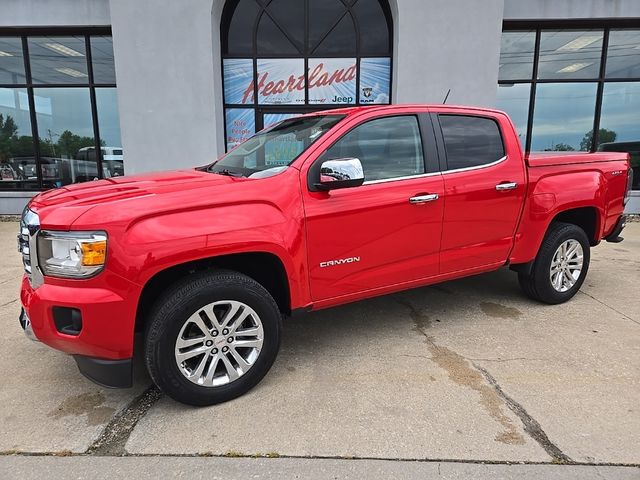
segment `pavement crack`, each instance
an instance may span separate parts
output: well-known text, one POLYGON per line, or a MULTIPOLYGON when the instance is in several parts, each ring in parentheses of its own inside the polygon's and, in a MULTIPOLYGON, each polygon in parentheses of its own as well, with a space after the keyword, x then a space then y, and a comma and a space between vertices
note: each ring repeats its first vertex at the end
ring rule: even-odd
POLYGON ((487 384, 482 374, 469 359, 446 347, 437 344, 433 336, 429 335, 427 331, 431 324, 429 317, 420 311, 412 304, 405 300, 398 300, 399 303, 409 309, 409 313, 414 323, 416 331, 425 337, 427 346, 434 362, 447 373, 450 380, 461 386, 475 391, 479 396, 479 404, 484 408, 488 415, 498 423, 503 430, 495 436, 495 441, 511 445, 521 445, 525 444, 525 439, 514 422, 503 409, 503 400, 491 385, 487 384))
POLYGON ((602 301, 598 299, 592 295, 583 291, 584 290, 579 290, 579 293, 581 293, 586 296, 592 299, 598 303, 612 310, 620 315, 626 319, 631 321, 639 325, 640 325, 640 321, 634 319, 628 315, 622 312, 602 301))
POLYGON ((153 385, 148 388, 140 395, 131 401, 123 410, 113 417, 103 430, 99 436, 92 444, 85 453, 89 455, 104 456, 122 456, 126 454, 125 446, 133 430, 141 418, 145 416, 149 410, 157 401, 163 395, 156 386, 153 385))
POLYGON ((561 463, 565 464, 573 462, 561 449, 550 440, 540 425, 525 409, 525 408, 504 392, 504 391, 497 381, 486 369, 474 364, 474 367, 483 375, 485 379, 502 399, 507 406, 521 421, 524 427, 525 432, 543 448, 552 458, 555 463, 561 463))
POLYGON ((14 299, 14 300, 7 302, 1 305, 0 304, 0 308, 16 303, 18 300, 19 299, 14 299))

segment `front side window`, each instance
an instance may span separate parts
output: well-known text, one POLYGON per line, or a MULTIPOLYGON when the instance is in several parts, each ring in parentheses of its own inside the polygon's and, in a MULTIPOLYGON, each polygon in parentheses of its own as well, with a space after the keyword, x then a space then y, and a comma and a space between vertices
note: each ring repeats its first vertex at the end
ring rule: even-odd
POLYGON ((399 117, 386 117, 367 122, 356 127, 331 146, 323 155, 322 160, 326 160, 342 158, 358 158, 362 163, 366 181, 371 181, 416 175, 425 173, 425 167, 419 126, 417 118, 413 116, 401 116, 399 117))
POLYGON ((343 115, 315 115, 317 116, 301 117, 285 120, 263 130, 246 141, 209 167, 210 172, 234 176, 249 177, 262 177, 278 173, 288 166, 301 154, 342 119, 343 115))
POLYGON ((497 123, 491 119, 482 117, 455 115, 440 115, 439 118, 445 145, 448 170, 477 167, 495 162, 504 157, 505 152, 499 127, 497 123))

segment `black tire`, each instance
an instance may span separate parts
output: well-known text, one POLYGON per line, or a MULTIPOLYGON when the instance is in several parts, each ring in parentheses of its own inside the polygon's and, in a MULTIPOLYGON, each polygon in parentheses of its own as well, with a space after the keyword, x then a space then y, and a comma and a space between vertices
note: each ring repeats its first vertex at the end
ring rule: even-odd
POLYGON ((586 233, 579 227, 573 224, 555 222, 549 227, 535 260, 530 274, 519 273, 518 278, 521 288, 528 297, 547 304, 557 304, 565 302, 572 298, 578 291, 583 283, 588 271, 590 259, 590 244, 586 233), (583 263, 581 273, 574 285, 564 292, 556 290, 553 286, 549 275, 553 257, 557 249, 568 240, 577 240, 583 248, 583 263))
POLYGON ((151 377, 156 385, 166 394, 177 401, 194 406, 203 406, 216 404, 239 397, 258 384, 270 369, 277 355, 280 343, 282 316, 275 301, 266 289, 249 277, 232 271, 218 270, 192 275, 178 282, 161 295, 152 310, 147 323, 145 338, 145 361, 151 377), (239 378, 225 385, 215 386, 204 386, 193 383, 182 374, 176 361, 174 350, 176 341, 182 327, 190 316, 205 305, 221 300, 231 300, 241 302, 252 308, 260 318, 262 324, 264 339, 259 355, 251 367, 239 378))

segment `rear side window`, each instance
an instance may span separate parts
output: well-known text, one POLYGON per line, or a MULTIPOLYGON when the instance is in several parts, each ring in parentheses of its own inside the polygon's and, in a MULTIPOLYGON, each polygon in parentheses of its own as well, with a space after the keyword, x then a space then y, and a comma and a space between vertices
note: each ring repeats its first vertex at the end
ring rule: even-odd
POLYGON ((491 119, 482 117, 455 115, 439 115, 440 122, 446 150, 448 170, 467 168, 485 165, 497 161, 506 155, 498 123, 491 119))
POLYGON ((362 163, 366 181, 372 181, 417 175, 425 173, 425 169, 419 124, 416 116, 398 116, 381 118, 369 121, 358 126, 346 134, 327 150, 323 156, 322 160, 341 158, 358 158, 362 163))

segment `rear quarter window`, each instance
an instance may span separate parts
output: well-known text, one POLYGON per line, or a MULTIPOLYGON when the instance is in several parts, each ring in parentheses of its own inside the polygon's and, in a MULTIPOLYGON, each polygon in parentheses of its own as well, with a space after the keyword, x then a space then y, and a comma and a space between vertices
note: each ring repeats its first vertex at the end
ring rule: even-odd
POLYGON ((440 124, 444 140, 447 160, 447 170, 453 170, 477 167, 498 161, 506 155, 500 128, 495 120, 485 117, 445 114, 447 115, 439 115, 440 124))

